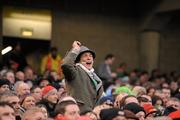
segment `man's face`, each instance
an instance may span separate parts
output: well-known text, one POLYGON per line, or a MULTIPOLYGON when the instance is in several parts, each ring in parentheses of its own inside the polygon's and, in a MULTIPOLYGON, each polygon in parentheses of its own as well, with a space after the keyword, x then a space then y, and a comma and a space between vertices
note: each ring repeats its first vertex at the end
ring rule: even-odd
POLYGON ((171 92, 170 89, 162 89, 162 91, 164 98, 170 98, 171 94, 170 96, 171 92))
POLYGON ((16 96, 10 96, 12 97, 7 97, 7 99, 8 103, 12 105, 15 111, 15 114, 18 115, 19 114, 20 102, 19 98, 16 96))
POLYGON ((28 109, 34 106, 35 106, 35 98, 31 96, 27 96, 29 97, 26 97, 22 105, 25 109, 28 109))
POLYGON ((77 120, 80 116, 79 112, 80 112, 78 105, 74 104, 70 104, 72 105, 68 105, 66 106, 64 116, 69 120, 77 120))
POLYGON ((47 97, 47 100, 52 103, 57 103, 58 97, 57 92, 55 92, 53 93, 47 97))
POLYGON ((86 52, 82 54, 80 59, 80 63, 88 69, 90 69, 88 70, 92 69, 94 61, 93 59, 93 55, 89 52, 86 52))
POLYGON ((19 71, 19 72, 16 73, 16 78, 18 78, 20 80, 24 81, 25 77, 24 73, 19 71))
POLYGON ((139 104, 138 100, 134 97, 128 97, 125 101, 126 104, 132 103, 136 103, 139 104))
POLYGON ((29 84, 21 84, 23 85, 19 86, 18 95, 22 96, 28 94, 30 94, 30 89, 28 85, 29 84))
POLYGON ((12 72, 8 72, 6 76, 6 79, 10 81, 12 83, 16 82, 15 81, 15 77, 13 73, 12 72))
POLYGON ((1 105, 0 110, 0 120, 15 120, 15 114, 14 110, 10 107, 6 105, 7 106, 3 107, 1 105))
POLYGON ((42 90, 40 88, 36 88, 36 90, 35 88, 32 94, 33 96, 36 100, 41 100, 42 98, 42 90))
POLYGON ((2 93, 6 91, 7 91, 11 90, 9 89, 9 85, 5 85, 7 84, 3 85, 0 87, 0 93, 2 93))

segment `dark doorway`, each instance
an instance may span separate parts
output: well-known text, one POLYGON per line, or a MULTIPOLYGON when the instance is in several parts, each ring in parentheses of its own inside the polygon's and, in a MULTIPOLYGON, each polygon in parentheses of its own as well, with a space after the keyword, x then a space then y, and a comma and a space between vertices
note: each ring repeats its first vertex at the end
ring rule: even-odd
POLYGON ((3 37, 3 48, 7 47, 8 46, 12 46, 14 49, 14 45, 15 47, 16 43, 20 43, 21 45, 21 49, 26 58, 28 63, 35 71, 35 72, 39 73, 40 66, 41 60, 44 55, 48 53, 50 46, 50 41, 46 40, 29 39, 25 38, 6 37, 3 37))

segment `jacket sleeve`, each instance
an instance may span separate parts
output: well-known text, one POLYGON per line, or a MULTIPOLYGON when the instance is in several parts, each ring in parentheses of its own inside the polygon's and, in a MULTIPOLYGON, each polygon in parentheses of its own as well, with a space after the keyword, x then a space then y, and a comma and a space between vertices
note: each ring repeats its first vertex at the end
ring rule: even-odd
POLYGON ((75 78, 77 70, 76 71, 75 63, 74 62, 77 56, 79 51, 70 50, 72 51, 68 52, 68 53, 63 60, 63 64, 61 66, 62 70, 66 80, 69 81, 71 81, 75 78))

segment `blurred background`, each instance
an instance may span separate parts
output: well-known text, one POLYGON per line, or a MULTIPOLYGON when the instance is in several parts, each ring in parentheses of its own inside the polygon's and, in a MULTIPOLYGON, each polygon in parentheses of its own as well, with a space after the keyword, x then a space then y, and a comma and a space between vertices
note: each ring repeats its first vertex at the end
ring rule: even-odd
MULTIPOLYGON (((40 67, 40 63, 43 56, 48 53, 49 49, 53 46, 57 47, 60 54, 63 57, 71 47, 72 42, 75 40, 79 40, 83 44, 94 50, 97 54, 96 63, 102 61, 107 53, 113 53, 116 57, 116 61, 112 68, 116 68, 119 63, 126 62, 128 65, 128 69, 141 68, 150 71, 155 68, 159 68, 162 72, 179 71, 180 69, 180 39, 180 0, 0 0, 0 50, 10 46, 14 47, 16 43, 21 43, 21 48, 29 64, 33 67, 35 71, 39 71, 40 67)), ((3 66, 3 59, 4 55, 0 55, 1 67, 3 66)))

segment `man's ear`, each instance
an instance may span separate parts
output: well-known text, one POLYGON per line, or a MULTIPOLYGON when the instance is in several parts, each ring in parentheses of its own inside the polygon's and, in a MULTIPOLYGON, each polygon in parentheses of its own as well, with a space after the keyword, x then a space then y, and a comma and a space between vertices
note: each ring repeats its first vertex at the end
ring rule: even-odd
POLYGON ((63 115, 59 113, 57 116, 59 117, 63 116, 63 115))
POLYGON ((56 120, 67 120, 62 114, 58 114, 55 119, 56 120))

